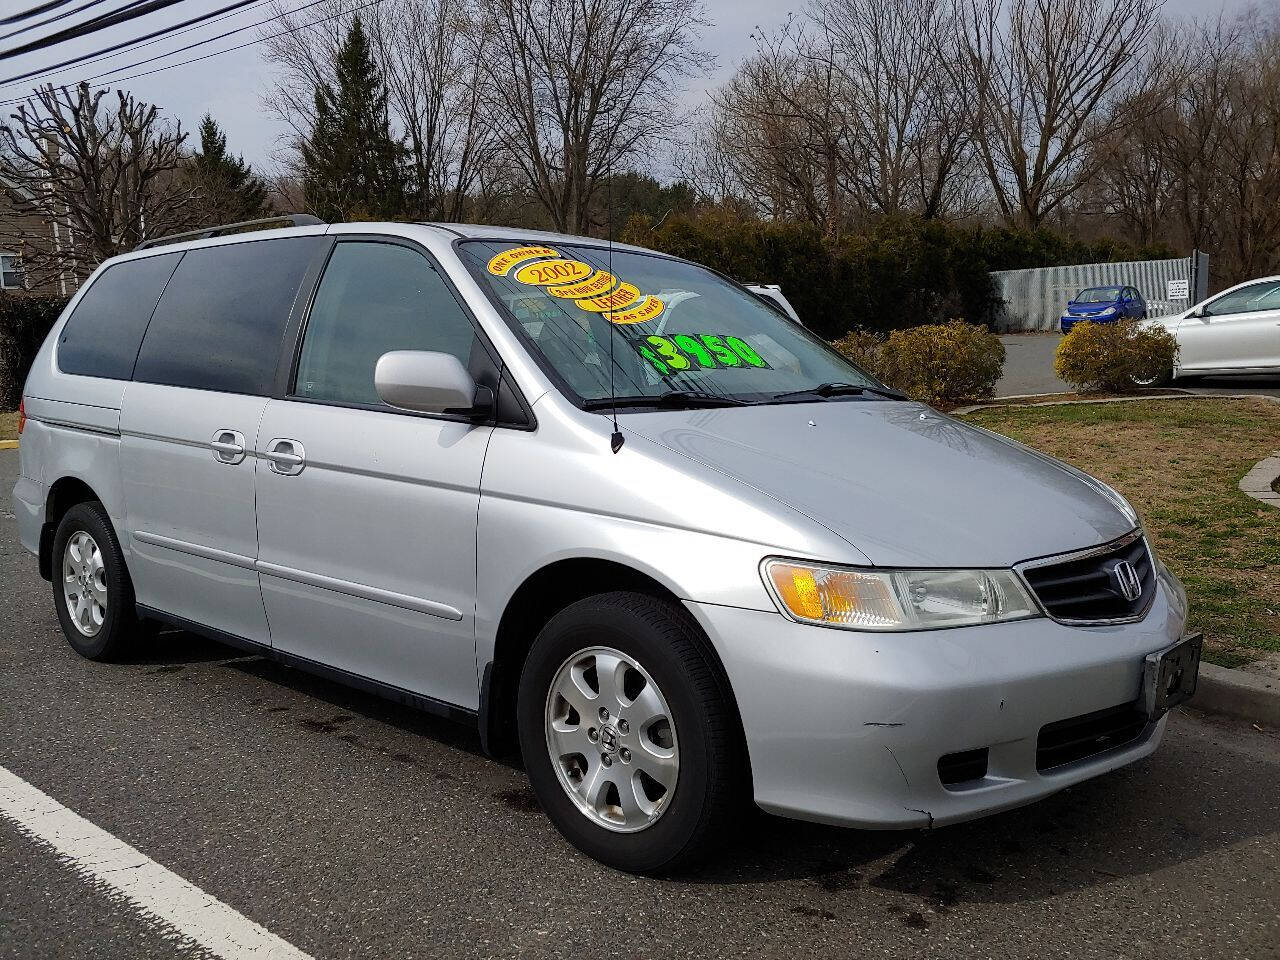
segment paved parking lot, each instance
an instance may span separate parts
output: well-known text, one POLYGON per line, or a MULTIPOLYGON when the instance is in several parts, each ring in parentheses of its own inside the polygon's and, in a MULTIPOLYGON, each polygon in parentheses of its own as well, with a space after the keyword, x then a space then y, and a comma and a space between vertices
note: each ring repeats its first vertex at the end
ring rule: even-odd
MULTIPOLYGON (((17 453, 0 454, 0 767, 278 938, 311 957, 787 956, 874 957, 1280 957, 1280 735, 1183 711, 1173 717, 1164 747, 1150 760, 1022 810, 930 833, 864 833, 751 817, 719 862, 676 880, 639 879, 611 872, 571 852, 538 810, 518 769, 483 757, 474 733, 189 635, 169 632, 137 662, 110 667, 77 658, 59 636, 46 585, 17 545, 9 501, 17 453)), ((211 956, 68 864, 0 813, 0 957, 211 956)))
MULTIPOLYGON (((1068 392, 1073 389, 1053 374, 1053 355, 1062 336, 1058 333, 1004 335, 1000 337, 1006 348, 1006 360, 1002 377, 996 388, 996 396, 1068 392)), ((1280 396, 1280 375, 1247 376, 1203 378, 1181 381, 1174 385, 1181 389, 1189 389, 1197 393, 1259 393, 1280 396)))

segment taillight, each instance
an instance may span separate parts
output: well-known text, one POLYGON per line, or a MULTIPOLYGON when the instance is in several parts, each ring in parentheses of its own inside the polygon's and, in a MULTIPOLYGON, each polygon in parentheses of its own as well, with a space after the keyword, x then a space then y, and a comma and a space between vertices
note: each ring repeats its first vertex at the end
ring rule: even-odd
POLYGON ((23 433, 27 419, 25 413, 25 405, 24 401, 20 401, 18 412, 17 434, 21 435, 23 433))

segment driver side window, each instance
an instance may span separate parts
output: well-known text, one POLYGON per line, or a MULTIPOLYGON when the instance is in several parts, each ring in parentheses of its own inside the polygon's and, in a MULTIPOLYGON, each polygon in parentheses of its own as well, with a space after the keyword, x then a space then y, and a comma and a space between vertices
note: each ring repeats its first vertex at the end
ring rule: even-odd
POLYGON ((1270 281, 1250 285, 1225 295, 1207 304, 1207 310, 1211 316, 1231 315, 1266 310, 1280 309, 1280 281, 1270 281))

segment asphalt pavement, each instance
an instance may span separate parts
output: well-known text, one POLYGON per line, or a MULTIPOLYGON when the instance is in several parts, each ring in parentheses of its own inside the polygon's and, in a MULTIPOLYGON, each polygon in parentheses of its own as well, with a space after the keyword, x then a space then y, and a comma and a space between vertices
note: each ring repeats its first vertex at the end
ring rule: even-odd
MULTIPOLYGON (((1073 388, 1055 376, 1053 370, 1054 352, 1062 337, 1057 333, 1038 334, 1007 334, 1000 337, 1006 348, 1006 362, 995 392, 997 397, 1033 394, 1071 392, 1073 388)), ((1256 393, 1280 396, 1280 375, 1248 375, 1250 376, 1208 377, 1179 380, 1173 386, 1197 393, 1256 393)))
MULTIPOLYGON (((180 632, 164 633, 137 661, 122 665, 98 665, 76 657, 60 636, 47 585, 17 543, 9 499, 17 453, 0 455, 0 767, 310 957, 813 957, 1280 958, 1280 734, 1180 710, 1172 717, 1164 745, 1152 758, 1015 812, 931 832, 869 833, 753 817, 713 863, 680 878, 660 880, 624 876, 584 859, 561 841, 535 803, 519 768, 484 757, 474 732, 180 632)), ((0 958, 212 956, 69 863, 0 812, 0 958)))

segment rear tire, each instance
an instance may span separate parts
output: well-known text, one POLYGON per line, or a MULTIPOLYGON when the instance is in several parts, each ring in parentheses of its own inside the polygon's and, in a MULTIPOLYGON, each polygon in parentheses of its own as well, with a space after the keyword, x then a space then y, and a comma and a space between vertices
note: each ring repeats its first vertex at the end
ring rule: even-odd
POLYGON ((518 732, 527 773, 541 805, 560 832, 578 849, 608 866, 632 873, 662 873, 685 867, 703 857, 736 812, 750 781, 730 698, 708 652, 705 639, 687 611, 673 603, 640 593, 614 592, 586 598, 565 608, 546 624, 532 646, 520 678, 517 708, 518 732))
POLYGON ((70 507, 58 524, 52 546, 52 582, 55 607, 63 632, 72 648, 83 657, 97 661, 115 661, 127 656, 146 632, 136 615, 134 591, 117 538, 104 508, 98 502, 83 502, 70 507))
POLYGON ((1167 386, 1172 383, 1174 378, 1171 370, 1163 373, 1153 378, 1145 379, 1134 377, 1133 381, 1136 386, 1145 388, 1160 387, 1167 386))

